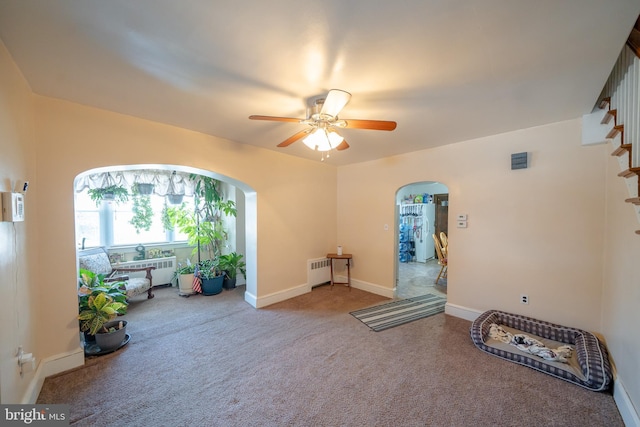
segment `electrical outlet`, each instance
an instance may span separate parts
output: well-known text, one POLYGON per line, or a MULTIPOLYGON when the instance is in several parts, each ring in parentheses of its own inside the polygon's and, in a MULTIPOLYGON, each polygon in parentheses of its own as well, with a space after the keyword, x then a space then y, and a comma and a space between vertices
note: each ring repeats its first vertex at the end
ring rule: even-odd
POLYGON ((523 304, 529 304, 529 299, 528 295, 524 294, 521 294, 520 298, 520 302, 523 304))

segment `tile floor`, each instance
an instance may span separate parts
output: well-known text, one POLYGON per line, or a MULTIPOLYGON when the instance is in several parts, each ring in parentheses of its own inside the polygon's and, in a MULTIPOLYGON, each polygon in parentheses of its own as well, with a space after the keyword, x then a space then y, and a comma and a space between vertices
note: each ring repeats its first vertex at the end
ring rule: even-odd
POLYGON ((447 291, 447 279, 441 278, 437 284, 434 283, 440 269, 437 260, 429 260, 425 263, 415 262, 403 263, 399 263, 397 290, 396 294, 397 298, 408 298, 423 295, 430 293, 446 297, 447 291))

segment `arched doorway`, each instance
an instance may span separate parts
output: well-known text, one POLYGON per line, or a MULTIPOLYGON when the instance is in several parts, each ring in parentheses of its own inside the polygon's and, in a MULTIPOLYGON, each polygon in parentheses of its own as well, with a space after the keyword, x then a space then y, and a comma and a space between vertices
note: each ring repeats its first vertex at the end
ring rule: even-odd
POLYGON ((396 258, 396 284, 395 297, 400 298, 409 298, 431 293, 446 297, 447 289, 447 278, 438 277, 442 267, 438 263, 438 259, 434 245, 433 234, 439 236, 441 231, 448 235, 448 201, 449 191, 445 184, 434 181, 424 181, 405 185, 398 189, 395 197, 397 232, 397 242, 395 250, 396 258))
MULTIPOLYGON (((233 231, 234 241, 233 249, 239 253, 243 253, 246 264, 246 287, 244 300, 255 307, 255 303, 257 292, 257 214, 256 193, 250 186, 233 178, 210 171, 186 166, 171 165, 143 164, 141 165, 117 165, 89 170, 82 173, 76 177, 74 185, 78 188, 80 180, 88 176, 109 172, 113 173, 138 172, 153 170, 168 173, 176 171, 183 174, 194 174, 213 178, 224 183, 233 194, 238 213, 235 219, 235 226, 233 231)), ((83 236, 76 234, 76 240, 78 247, 82 245, 83 236)))

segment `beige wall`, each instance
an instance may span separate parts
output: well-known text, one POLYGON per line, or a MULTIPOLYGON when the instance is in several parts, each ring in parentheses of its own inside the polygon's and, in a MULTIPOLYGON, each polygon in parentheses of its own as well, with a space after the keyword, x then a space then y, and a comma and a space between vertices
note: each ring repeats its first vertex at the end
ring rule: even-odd
MULTIPOLYGON (((640 229, 633 207, 624 201, 629 195, 623 179, 616 176, 620 169, 615 157, 608 156, 606 217, 605 228, 605 241, 604 284, 602 292, 602 316, 603 330, 609 350, 612 354, 619 378, 630 398, 634 402, 636 410, 640 412, 640 333, 638 329, 640 322, 640 235, 635 234, 635 230, 640 229)), ((608 152, 614 151, 612 147, 607 147, 608 152)))
POLYGON ((0 192, 10 192, 18 180, 25 179, 30 181, 31 185, 25 199, 26 221, 14 223, 0 221, 0 403, 18 403, 25 393, 34 374, 28 373, 21 377, 17 368, 16 354, 18 346, 22 345, 26 352, 32 352, 38 355, 42 353, 36 346, 35 327, 39 285, 34 279, 38 268, 36 229, 37 205, 37 183, 35 170, 35 150, 33 134, 33 99, 30 89, 8 54, 3 44, 0 41, 0 192))
POLYGON ((605 166, 604 147, 580 147, 580 120, 575 120, 500 135, 340 168, 338 172, 338 238, 345 250, 354 254, 353 277, 391 289, 394 285, 395 232, 394 207, 396 190, 409 182, 436 181, 449 187, 449 262, 448 303, 474 310, 501 309, 600 332, 600 300, 601 296, 605 166), (525 151, 531 153, 530 169, 510 171, 510 154, 525 151), (454 219, 457 214, 468 214, 468 229, 456 229, 454 219), (529 294, 530 305, 519 304, 519 294, 529 294))
POLYGON ((640 323, 640 272, 638 265, 640 237, 633 232, 640 228, 633 208, 623 201, 629 197, 623 180, 617 177, 619 163, 610 156, 611 146, 581 147, 580 120, 572 120, 355 165, 338 168, 338 240, 354 257, 354 279, 393 289, 395 275, 394 196, 398 187, 418 181, 439 181, 449 188, 449 255, 448 303, 474 312, 495 308, 601 333, 606 341, 617 371, 617 384, 628 396, 622 407, 640 407, 640 342, 637 327, 640 323), (528 151, 532 158, 529 170, 510 171, 510 153, 528 151), (456 229, 454 221, 456 214, 468 214, 468 229, 456 229), (518 299, 524 293, 530 296, 530 305, 519 304, 518 299))
POLYGON ((306 282, 306 259, 320 256, 335 246, 336 224, 336 175, 334 167, 232 142, 194 132, 48 98, 37 97, 39 204, 44 207, 38 215, 40 249, 42 254, 39 279, 48 282, 42 289, 43 302, 38 309, 49 319, 49 332, 40 336, 47 355, 56 354, 71 350, 78 345, 76 314, 76 269, 74 235, 73 180, 80 173, 89 169, 111 165, 136 164, 161 164, 182 165, 216 172, 244 183, 257 193, 257 298, 263 297, 301 285, 306 282))
POLYGON ((52 99, 33 96, 4 48, 0 46, 0 190, 8 190, 15 180, 27 178, 32 184, 27 197, 27 221, 20 224, 0 223, 0 402, 17 403, 25 394, 32 375, 18 376, 13 352, 21 343, 40 360, 78 350, 72 182, 77 174, 93 168, 119 164, 171 164, 211 170, 244 183, 257 193, 257 297, 266 297, 304 284, 306 260, 333 250, 338 242, 354 256, 353 278, 392 291, 395 277, 395 192, 412 181, 439 181, 450 189, 450 222, 457 213, 468 213, 468 229, 450 228, 449 303, 471 310, 502 309, 604 333, 621 377, 636 407, 640 407, 640 343, 634 328, 639 322, 640 287, 636 263, 640 240, 632 231, 639 228, 632 209, 621 201, 627 196, 606 146, 580 147, 580 122, 574 120, 335 169, 329 166, 180 129, 52 99), (510 171, 510 153, 526 151, 532 154, 531 169, 510 171), (531 302, 528 306, 517 303, 521 292, 529 295, 531 302))

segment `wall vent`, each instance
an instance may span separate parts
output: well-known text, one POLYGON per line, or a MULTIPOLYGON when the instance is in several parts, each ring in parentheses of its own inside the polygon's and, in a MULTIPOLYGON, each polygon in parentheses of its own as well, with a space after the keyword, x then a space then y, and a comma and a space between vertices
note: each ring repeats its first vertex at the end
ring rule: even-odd
POLYGON ((511 169, 513 170, 520 169, 524 169, 528 167, 528 154, 527 152, 524 152, 520 153, 515 153, 511 155, 511 169))

